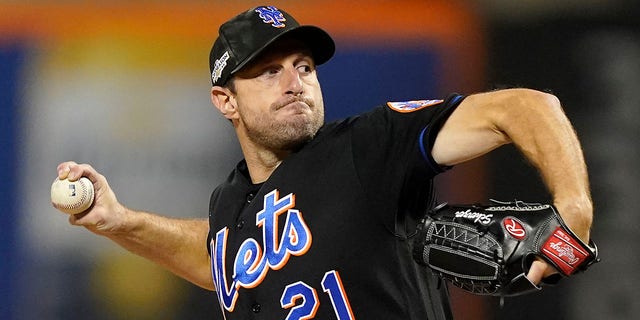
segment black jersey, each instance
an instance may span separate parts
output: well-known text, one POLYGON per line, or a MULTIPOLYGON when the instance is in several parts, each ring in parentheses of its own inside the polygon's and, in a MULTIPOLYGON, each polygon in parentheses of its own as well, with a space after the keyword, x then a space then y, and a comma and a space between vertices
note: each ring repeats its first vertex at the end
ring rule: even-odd
POLYGON ((432 159, 430 150, 436 134, 446 118, 462 100, 462 96, 452 95, 446 100, 419 100, 380 106, 367 113, 323 126, 314 139, 284 160, 266 181, 259 185, 251 184, 245 161, 241 161, 225 182, 214 191, 211 198, 209 244, 212 271, 219 302, 227 319, 403 319, 437 319, 451 317, 445 286, 412 260, 409 240, 418 221, 433 204, 433 177, 444 170, 432 159))

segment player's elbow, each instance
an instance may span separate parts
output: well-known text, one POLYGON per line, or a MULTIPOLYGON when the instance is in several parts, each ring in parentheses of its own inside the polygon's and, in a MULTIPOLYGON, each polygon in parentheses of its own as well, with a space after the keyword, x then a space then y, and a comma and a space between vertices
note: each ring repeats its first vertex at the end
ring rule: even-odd
POLYGON ((536 111, 540 112, 556 112, 561 110, 561 103, 557 96, 546 92, 530 89, 521 88, 519 89, 512 89, 512 93, 510 105, 518 107, 513 112, 532 112, 536 111))
MULTIPOLYGON (((555 95, 537 90, 520 88, 518 89, 508 89, 500 92, 493 105, 497 108, 495 119, 496 128, 501 131, 508 132, 515 130, 514 126, 519 127, 526 124, 538 123, 539 124, 550 119, 561 119, 565 118, 560 101, 555 95)), ((506 139, 507 143, 511 142, 511 137, 507 134, 506 139)))
POLYGON ((195 284, 202 288, 209 291, 216 291, 215 286, 214 287, 213 283, 203 283, 199 284, 195 284))
POLYGON ((212 278, 211 273, 200 275, 197 277, 184 277, 186 280, 197 286, 206 290, 212 291, 216 291, 212 278))

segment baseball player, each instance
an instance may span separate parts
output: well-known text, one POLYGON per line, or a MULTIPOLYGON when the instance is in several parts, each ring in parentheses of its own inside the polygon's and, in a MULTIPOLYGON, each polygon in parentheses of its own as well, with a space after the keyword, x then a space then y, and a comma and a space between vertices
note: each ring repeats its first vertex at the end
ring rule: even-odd
MULTIPOLYGON (((588 243, 592 209, 586 169, 579 142, 556 97, 528 89, 514 89, 463 96, 455 93, 445 98, 384 103, 363 114, 325 125, 324 106, 315 66, 327 62, 335 52, 333 39, 319 27, 299 25, 293 17, 277 7, 255 7, 222 24, 210 54, 211 101, 235 129, 244 157, 211 196, 208 220, 182 220, 130 209, 118 202, 106 179, 89 165, 66 162, 58 165, 58 177, 74 180, 86 175, 95 184, 95 204, 85 213, 69 217, 72 223, 109 238, 134 253, 146 257, 199 286, 216 291, 220 307, 225 319, 451 319, 446 285, 412 258, 411 239, 422 216, 435 204, 433 177, 455 165, 479 156, 507 143, 514 143, 541 174, 563 219, 582 240, 588 243)), ((547 262, 534 261, 526 277, 535 284, 556 271, 547 262)))

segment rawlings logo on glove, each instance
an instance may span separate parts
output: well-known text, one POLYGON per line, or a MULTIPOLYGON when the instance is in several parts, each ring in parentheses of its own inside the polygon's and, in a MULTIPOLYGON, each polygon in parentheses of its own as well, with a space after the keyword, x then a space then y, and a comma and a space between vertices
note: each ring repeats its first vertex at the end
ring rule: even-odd
POLYGON ((417 262, 428 267, 442 278, 463 289, 475 294, 503 296, 515 296, 542 289, 525 276, 534 257, 540 257, 555 267, 565 277, 587 269, 592 264, 599 261, 597 248, 593 242, 588 245, 582 242, 566 225, 553 206, 548 204, 531 204, 517 201, 486 206, 474 205, 453 205, 443 204, 432 210, 418 227, 418 233, 414 242, 414 257, 417 262))

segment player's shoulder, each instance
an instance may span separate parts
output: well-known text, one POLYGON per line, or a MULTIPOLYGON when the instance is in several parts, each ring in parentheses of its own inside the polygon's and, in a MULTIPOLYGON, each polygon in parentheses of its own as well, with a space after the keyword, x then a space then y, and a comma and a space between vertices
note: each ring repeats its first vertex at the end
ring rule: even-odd
POLYGON ((389 121, 404 121, 411 118, 422 119, 430 119, 447 110, 452 106, 456 106, 465 97, 454 92, 443 99, 418 99, 402 101, 391 101, 380 103, 368 111, 345 118, 327 123, 319 130, 318 135, 334 135, 346 132, 361 127, 381 126, 386 127, 389 121))

